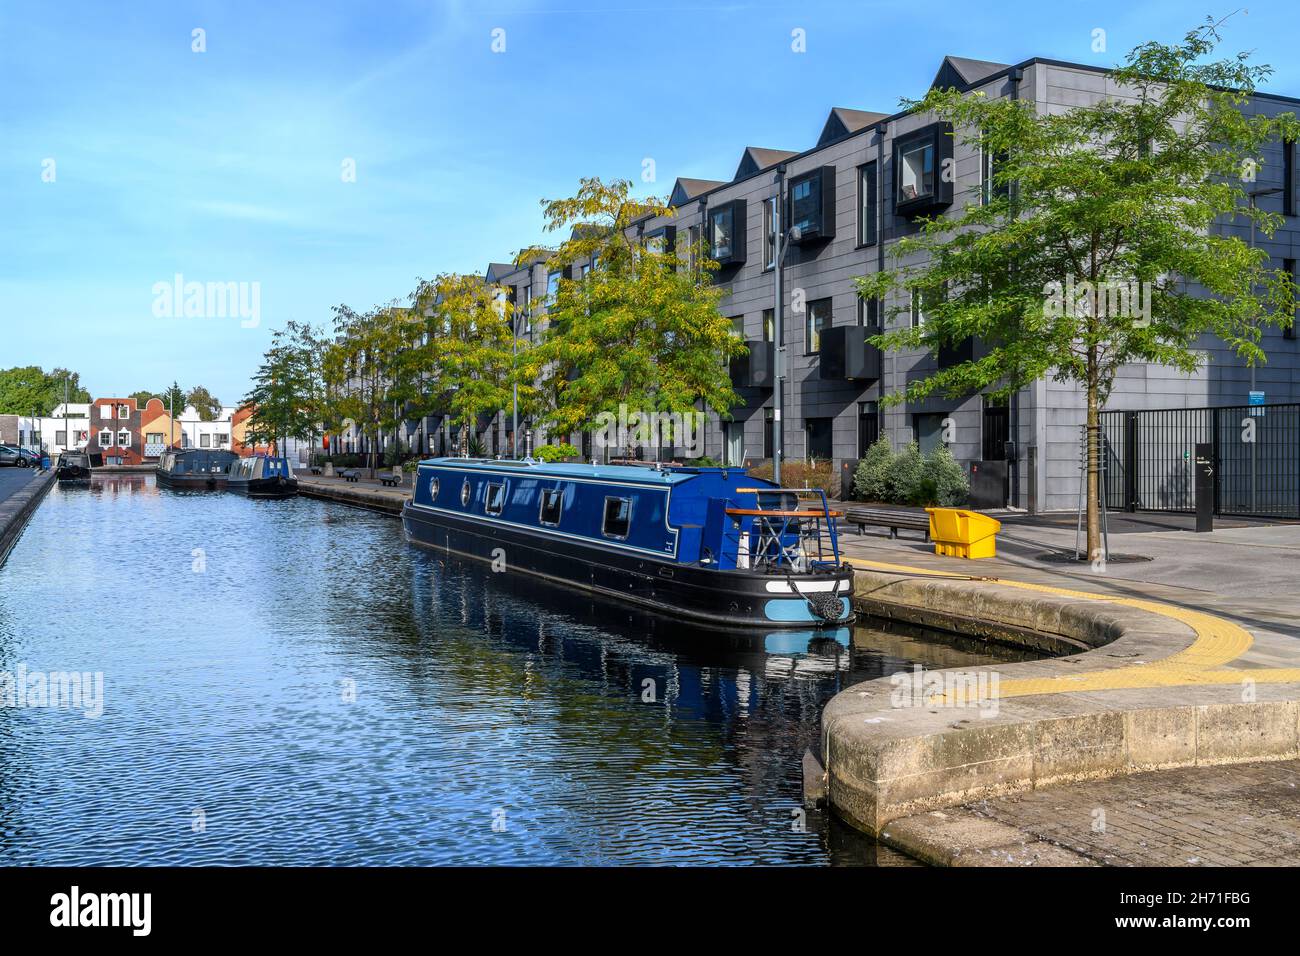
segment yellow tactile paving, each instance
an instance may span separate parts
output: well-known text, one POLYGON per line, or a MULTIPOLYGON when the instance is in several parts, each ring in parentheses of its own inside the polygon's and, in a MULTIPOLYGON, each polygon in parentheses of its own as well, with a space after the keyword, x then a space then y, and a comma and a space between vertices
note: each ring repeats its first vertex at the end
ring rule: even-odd
MULTIPOLYGON (((1190 627, 1196 635, 1190 646, 1168 657, 1109 669, 1042 678, 1001 681, 995 694, 1000 698, 1080 691, 1092 691, 1194 685, 1239 684, 1246 680, 1262 683, 1300 683, 1300 668, 1268 668, 1233 670, 1222 667, 1246 652, 1253 642, 1252 635, 1238 625, 1206 613, 1150 600, 1114 596, 999 578, 989 580, 1004 586, 1133 607, 1178 620, 1190 627)), ((847 559, 856 566, 902 574, 980 580, 980 576, 857 559, 847 559)))

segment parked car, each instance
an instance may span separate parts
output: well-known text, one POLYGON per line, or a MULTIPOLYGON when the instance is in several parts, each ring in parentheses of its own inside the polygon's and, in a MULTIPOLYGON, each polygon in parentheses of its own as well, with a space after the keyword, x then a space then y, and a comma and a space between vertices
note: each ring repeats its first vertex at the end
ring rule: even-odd
POLYGON ((0 444, 0 466, 9 465, 20 467, 25 467, 39 460, 39 456, 22 448, 0 444))

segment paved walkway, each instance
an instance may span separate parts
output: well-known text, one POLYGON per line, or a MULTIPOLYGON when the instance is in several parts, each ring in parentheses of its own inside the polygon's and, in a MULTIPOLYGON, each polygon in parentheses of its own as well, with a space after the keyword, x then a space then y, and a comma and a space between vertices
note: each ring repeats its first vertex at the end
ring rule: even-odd
POLYGON ((0 467, 0 503, 25 486, 37 472, 35 468, 0 467))
POLYGON ((1180 867, 1187 866, 1300 866, 1300 760, 1227 766, 1186 768, 1131 775, 981 801, 956 808, 908 817, 887 825, 882 839, 906 842, 912 851, 935 864, 960 866, 1079 865, 1180 867))
MULTIPOLYGON (((1035 523, 1014 519, 1004 522, 997 559, 966 561, 937 557, 923 541, 847 533, 842 540, 850 560, 876 571, 913 577, 967 575, 1022 589, 1119 603, 1179 621, 1194 630, 1197 639, 1179 654, 1096 671, 1002 683, 998 697, 1082 694, 1121 711, 1173 693, 1200 698, 1208 684, 1240 684, 1243 678, 1294 685, 1300 678, 1300 596, 1294 586, 1300 550, 1300 526, 1238 523, 1204 535, 1155 522, 1128 521, 1111 540, 1112 555, 1149 557, 1141 561, 1113 560, 1103 567, 1044 559, 1074 548, 1073 521, 1035 523)), ((1070 783, 894 819, 881 832, 882 840, 939 865, 1300 865, 1300 761, 1289 760, 1224 766, 1194 766, 1070 783)))

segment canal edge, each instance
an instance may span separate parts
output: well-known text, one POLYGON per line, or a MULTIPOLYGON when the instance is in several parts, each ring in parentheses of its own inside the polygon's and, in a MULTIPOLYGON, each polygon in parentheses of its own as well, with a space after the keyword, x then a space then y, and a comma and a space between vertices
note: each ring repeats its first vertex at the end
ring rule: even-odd
POLYGON ((1232 623, 1198 611, 1146 601, 857 560, 855 604, 864 613, 1042 650, 1076 647, 1064 657, 966 670, 998 675, 1001 689, 995 716, 986 717, 932 695, 917 706, 894 704, 894 679, 882 678, 849 687, 827 703, 822 715, 822 751, 826 758, 826 794, 832 809, 853 826, 927 863, 952 866, 964 851, 1014 848, 1022 860, 1050 865, 1088 864, 1062 847, 1034 846, 1035 837, 954 808, 973 801, 1072 782, 1179 767, 1290 759, 1300 755, 1300 668, 1227 667, 1250 645, 1250 635, 1232 623), (1250 700, 1241 686, 1250 682, 1250 700))
POLYGON ((53 468, 33 477, 27 485, 0 503, 0 567, 4 564, 26 525, 39 504, 55 482, 56 478, 53 468))

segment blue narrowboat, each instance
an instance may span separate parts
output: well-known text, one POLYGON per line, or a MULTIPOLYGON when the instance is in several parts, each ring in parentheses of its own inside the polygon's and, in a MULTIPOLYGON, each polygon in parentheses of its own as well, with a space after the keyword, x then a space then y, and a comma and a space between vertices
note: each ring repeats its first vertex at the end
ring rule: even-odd
POLYGON ((228 466, 226 490, 252 498, 264 498, 279 499, 293 497, 298 493, 298 481, 287 458, 259 454, 251 456, 238 458, 228 466))
POLYGON ((852 621, 853 569, 839 555, 836 517, 820 490, 783 488, 734 468, 575 464, 460 458, 437 458, 420 462, 412 496, 403 509, 404 534, 414 544, 491 563, 496 570, 529 574, 629 602, 661 613, 710 624, 741 627, 796 628, 839 626, 852 621))

